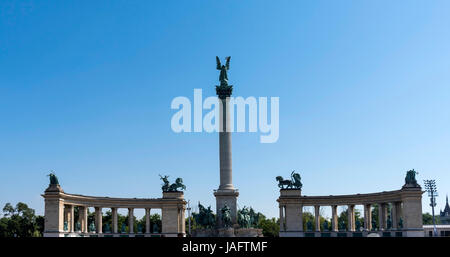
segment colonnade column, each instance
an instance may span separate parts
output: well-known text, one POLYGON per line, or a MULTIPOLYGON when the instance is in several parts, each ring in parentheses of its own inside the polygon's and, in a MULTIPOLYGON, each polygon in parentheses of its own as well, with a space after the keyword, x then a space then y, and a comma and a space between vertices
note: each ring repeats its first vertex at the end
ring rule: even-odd
POLYGON ((102 233, 102 208, 100 207, 95 207, 95 217, 96 227, 97 233, 102 233))
POLYGON ((128 208, 128 219, 129 233, 134 233, 134 209, 132 208, 128 208))
POLYGON ((347 213, 348 217, 348 231, 355 231, 355 220, 354 205, 348 205, 347 213))
POLYGON ((372 228, 372 217, 371 208, 371 204, 365 204, 364 207, 364 227, 366 231, 370 231, 372 228))
POLYGON ((114 233, 118 233, 118 221, 117 208, 111 208, 112 214, 112 232, 114 233))
POLYGON ((396 205, 394 201, 393 203, 391 203, 392 208, 391 209, 391 213, 390 215, 391 219, 392 229, 397 229, 397 224, 396 219, 397 221, 397 216, 396 205))
POLYGON ((379 226, 379 230, 385 230, 386 228, 387 215, 387 211, 386 204, 384 203, 380 203, 378 204, 379 226))
POLYGON ((396 220, 393 220, 393 224, 395 221, 396 225, 396 228, 401 229, 399 226, 400 220, 401 220, 403 215, 402 210, 402 202, 395 202, 396 218, 396 220))
POLYGON ((88 232, 87 220, 88 216, 87 211, 88 211, 88 207, 84 206, 79 206, 79 219, 81 227, 81 232, 85 233, 88 232))
POLYGON ((320 232, 321 228, 320 230, 320 206, 316 205, 315 207, 314 205, 315 211, 315 230, 318 232, 320 232))
POLYGON ((285 206, 281 205, 279 207, 279 221, 280 231, 285 231, 284 213, 284 207, 285 206))
POLYGON ((150 233, 150 210, 151 210, 150 208, 146 208, 145 210, 146 220, 146 233, 150 233))
POLYGON ((338 231, 338 224, 337 209, 337 205, 333 205, 331 206, 332 208, 332 216, 331 221, 332 225, 331 230, 335 232, 338 231))

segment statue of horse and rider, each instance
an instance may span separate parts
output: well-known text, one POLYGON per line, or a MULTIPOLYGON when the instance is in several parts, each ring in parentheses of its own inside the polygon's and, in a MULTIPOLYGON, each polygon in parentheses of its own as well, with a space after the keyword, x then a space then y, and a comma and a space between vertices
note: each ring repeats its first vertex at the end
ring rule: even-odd
POLYGON ((250 228, 252 224, 251 223, 251 219, 250 212, 248 208, 244 206, 242 209, 238 210, 238 223, 241 228, 250 228))
POLYGON ((225 204, 223 208, 221 210, 221 217, 223 225, 223 226, 227 228, 232 226, 231 211, 230 207, 225 204))
POLYGON ((209 228, 213 228, 215 225, 215 216, 210 206, 207 208, 200 204, 200 201, 198 205, 199 209, 199 213, 193 213, 193 217, 195 221, 200 227, 209 228))
POLYGON ((279 188, 284 189, 300 189, 302 188, 301 177, 299 173, 295 173, 295 170, 291 172, 291 178, 290 180, 286 179, 286 180, 281 176, 277 176, 276 179, 278 182, 278 184, 279 188))
POLYGON ((168 178, 169 176, 166 175, 164 176, 159 175, 161 180, 163 180, 162 191, 165 192, 177 192, 179 188, 182 190, 186 190, 186 186, 183 183, 183 182, 182 178, 178 178, 174 181, 176 182, 172 184, 169 183, 168 178))

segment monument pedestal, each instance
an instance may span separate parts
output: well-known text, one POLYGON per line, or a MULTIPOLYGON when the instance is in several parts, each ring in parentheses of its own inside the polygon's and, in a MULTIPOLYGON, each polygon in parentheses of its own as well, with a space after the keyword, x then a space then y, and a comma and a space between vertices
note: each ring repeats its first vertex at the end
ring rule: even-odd
POLYGON ((218 227, 223 227, 222 221, 221 210, 226 204, 230 209, 231 211, 231 220, 232 224, 236 224, 237 222, 237 198, 239 194, 238 190, 236 189, 220 189, 214 191, 214 195, 216 199, 216 203, 217 223, 218 227))

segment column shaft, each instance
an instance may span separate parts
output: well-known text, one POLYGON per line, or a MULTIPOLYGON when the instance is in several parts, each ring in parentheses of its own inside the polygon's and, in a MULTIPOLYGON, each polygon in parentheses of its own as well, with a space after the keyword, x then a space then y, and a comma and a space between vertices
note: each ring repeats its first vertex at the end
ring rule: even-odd
POLYGON ((114 233, 118 233, 118 221, 117 208, 111 208, 112 212, 112 232, 114 233))
POLYGON ((150 233, 150 210, 151 210, 150 208, 146 208, 145 210, 146 216, 146 233, 150 233))
POLYGON ((134 209, 132 208, 128 208, 128 219, 129 233, 134 233, 134 209))
POLYGON ((370 231, 372 228, 372 222, 371 205, 369 204, 365 204, 364 207, 364 226, 365 230, 370 231))
POLYGON ((348 217, 348 231, 355 231, 355 218, 354 209, 354 205, 348 205, 347 213, 348 217))
POLYGON ((332 226, 332 231, 338 231, 338 222, 337 209, 337 205, 333 205, 332 208, 332 216, 331 220, 332 226))
POLYGON ((315 210, 315 230, 318 232, 320 232, 321 228, 320 227, 320 206, 314 206, 315 210))
POLYGON ((221 119, 220 127, 222 130, 219 134, 219 140, 220 162, 220 184, 219 189, 234 189, 232 182, 232 156, 231 133, 229 128, 230 120, 230 116, 228 108, 229 104, 229 99, 220 99, 220 111, 221 119))
POLYGON ((102 233, 102 208, 100 207, 95 207, 95 214, 96 228, 98 234, 102 233))

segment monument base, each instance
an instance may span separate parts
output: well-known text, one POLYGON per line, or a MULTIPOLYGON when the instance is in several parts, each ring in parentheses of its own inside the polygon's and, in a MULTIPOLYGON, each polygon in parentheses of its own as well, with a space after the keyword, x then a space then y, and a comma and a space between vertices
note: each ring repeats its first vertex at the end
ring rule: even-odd
POLYGON ((262 230, 263 229, 249 228, 222 228, 218 229, 196 229, 192 231, 192 237, 263 237, 262 230))
POLYGON ((217 223, 218 227, 223 227, 221 213, 221 209, 226 205, 230 208, 231 212, 231 223, 236 225, 237 221, 237 198, 239 195, 239 193, 237 189, 219 189, 214 191, 214 195, 216 198, 216 205, 217 223))

